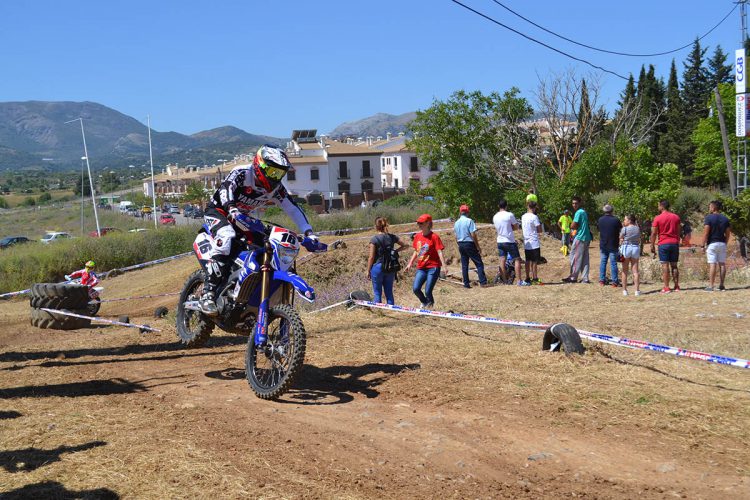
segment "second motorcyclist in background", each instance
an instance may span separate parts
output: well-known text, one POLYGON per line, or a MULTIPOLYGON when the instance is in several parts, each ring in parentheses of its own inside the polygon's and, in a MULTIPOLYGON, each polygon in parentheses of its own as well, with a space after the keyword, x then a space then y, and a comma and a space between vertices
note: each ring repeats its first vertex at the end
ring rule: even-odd
POLYGON ((90 260, 85 263, 84 269, 79 270, 65 276, 65 281, 71 281, 80 278, 80 283, 91 288, 95 287, 100 281, 94 272, 95 262, 90 260))
POLYGON ((262 231, 262 225, 246 214, 255 210, 264 210, 266 206, 273 205, 281 207, 305 236, 315 239, 312 229, 303 211, 291 198, 281 181, 292 166, 285 152, 277 146, 265 145, 259 148, 251 164, 234 168, 223 181, 209 203, 205 212, 204 219, 215 242, 213 257, 206 267, 203 293, 200 300, 201 311, 206 315, 215 316, 218 312, 215 301, 217 288, 227 276, 231 265, 232 242, 236 236, 235 227, 245 231, 262 231))

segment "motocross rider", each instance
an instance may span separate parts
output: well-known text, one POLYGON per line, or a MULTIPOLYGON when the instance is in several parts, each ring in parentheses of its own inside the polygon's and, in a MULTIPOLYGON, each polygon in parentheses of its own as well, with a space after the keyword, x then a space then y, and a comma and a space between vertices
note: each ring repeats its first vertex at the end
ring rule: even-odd
POLYGON ((81 280, 81 284, 88 286, 92 288, 99 284, 100 281, 94 272, 95 262, 90 260, 85 263, 84 269, 79 270, 65 276, 65 280, 69 281, 80 278, 81 280))
POLYGON ((248 212, 264 208, 269 205, 275 205, 281 207, 305 236, 317 240, 303 211, 290 197, 281 181, 291 167, 290 160, 281 148, 271 145, 264 145, 258 149, 251 165, 238 166, 231 171, 214 194, 205 211, 204 219, 215 242, 213 257, 206 266, 203 293, 200 300, 201 311, 208 316, 216 316, 218 311, 215 301, 217 288, 228 275, 231 265, 232 242, 236 235, 235 227, 245 231, 257 232, 260 224, 249 216, 248 212))

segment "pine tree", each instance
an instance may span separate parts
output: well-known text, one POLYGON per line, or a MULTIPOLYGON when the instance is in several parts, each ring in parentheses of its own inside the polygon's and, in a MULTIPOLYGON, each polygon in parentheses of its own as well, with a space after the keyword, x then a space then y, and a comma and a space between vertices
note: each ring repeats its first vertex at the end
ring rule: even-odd
POLYGON ((660 139, 656 156, 660 163, 675 163, 683 174, 687 173, 688 166, 692 163, 691 152, 690 130, 686 125, 683 112, 683 105, 680 93, 676 64, 673 58, 670 70, 669 78, 666 90, 666 111, 664 121, 664 133, 660 139))
POLYGON ((733 72, 733 68, 732 64, 726 64, 728 54, 723 51, 720 45, 718 45, 715 50, 711 58, 708 62, 708 69, 710 85, 712 89, 720 83, 733 83, 734 79, 733 72))
POLYGON ((625 88, 622 93, 618 102, 621 109, 625 107, 630 102, 634 99, 636 95, 636 91, 634 77, 630 73, 628 81, 625 88))
POLYGON ((592 118, 592 113, 588 91, 585 79, 582 79, 580 102, 580 104, 577 118, 579 123, 588 123, 592 118))
POLYGON ((697 124, 698 120, 707 114, 707 103, 710 93, 710 85, 708 73, 704 66, 704 56, 707 49, 701 49, 699 40, 697 38, 690 53, 684 64, 682 97, 684 104, 684 108, 685 118, 690 126, 691 130, 697 124))

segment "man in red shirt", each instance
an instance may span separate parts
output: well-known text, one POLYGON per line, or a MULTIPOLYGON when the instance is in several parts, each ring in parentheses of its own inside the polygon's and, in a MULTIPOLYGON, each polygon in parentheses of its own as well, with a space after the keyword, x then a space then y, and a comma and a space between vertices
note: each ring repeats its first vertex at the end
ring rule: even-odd
POLYGON ((659 208, 660 214, 654 218, 652 224, 650 241, 652 254, 656 257, 656 250, 655 245, 658 236, 658 253, 662 268, 663 287, 660 293, 664 294, 680 290, 679 283, 679 271, 677 265, 679 258, 679 237, 681 224, 680 217, 669 210, 670 204, 666 199, 659 202, 659 208), (674 286, 671 291, 669 287, 670 273, 670 267, 674 286))
POLYGON ((421 231, 415 235, 413 242, 414 252, 405 269, 408 271, 415 262, 417 268, 413 286, 413 291, 420 301, 422 309, 428 309, 434 306, 433 290, 440 276, 441 268, 445 266, 445 262, 442 251, 444 246, 439 236, 432 231, 432 217, 428 214, 423 214, 416 221, 421 231), (422 286, 426 286, 423 294, 422 286))

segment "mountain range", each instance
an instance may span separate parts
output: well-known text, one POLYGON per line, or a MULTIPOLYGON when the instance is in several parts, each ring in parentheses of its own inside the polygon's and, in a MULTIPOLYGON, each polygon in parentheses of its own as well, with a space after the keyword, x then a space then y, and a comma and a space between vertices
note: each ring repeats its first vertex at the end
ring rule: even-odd
MULTIPOLYGON (((96 102, 41 101, 0 102, 0 171, 32 168, 61 169, 77 168, 83 153, 80 124, 71 120, 83 119, 87 149, 92 162, 112 168, 126 167, 130 164, 141 164, 148 161, 148 131, 145 125, 134 118, 96 102)), ((215 163, 220 158, 230 158, 236 154, 247 152, 264 143, 285 143, 287 139, 250 133, 233 126, 224 126, 189 135, 173 132, 161 132, 151 129, 155 164, 173 163, 202 165, 215 163)), ((329 135, 334 136, 385 136, 386 132, 399 133, 416 114, 393 115, 379 113, 364 119, 339 125, 329 135)))

